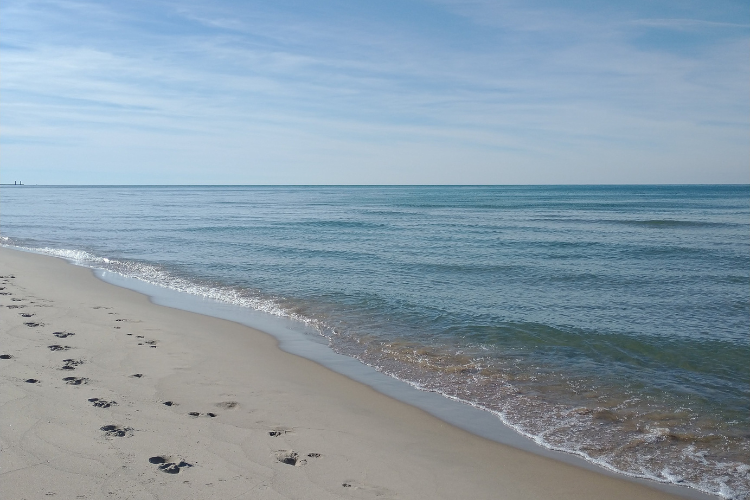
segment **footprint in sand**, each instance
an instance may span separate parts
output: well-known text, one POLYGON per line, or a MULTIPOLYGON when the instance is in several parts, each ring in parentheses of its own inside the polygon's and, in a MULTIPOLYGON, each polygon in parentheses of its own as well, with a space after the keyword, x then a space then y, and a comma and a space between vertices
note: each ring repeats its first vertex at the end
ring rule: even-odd
POLYGON ((219 416, 215 413, 210 412, 203 414, 202 414, 199 412, 189 412, 188 415, 195 418, 200 416, 203 415, 207 416, 208 417, 213 418, 219 416))
POLYGON ((35 315, 34 313, 19 313, 22 317, 27 318, 31 317, 35 315))
POLYGON ((133 378, 142 378, 143 376, 143 374, 139 373, 135 374, 134 374, 129 377, 133 378))
POLYGON ((109 438, 118 437, 131 437, 133 434, 133 428, 128 427, 124 427, 116 425, 105 425, 100 428, 100 430, 105 432, 105 437, 109 438))
POLYGON ((239 403, 235 401, 226 401, 224 402, 216 403, 215 406, 226 409, 233 409, 239 406, 239 403))
POLYGON ((284 435, 288 433, 293 433, 292 429, 280 428, 276 428, 268 432, 269 436, 274 437, 278 437, 284 435))
POLYGON ((164 401, 166 402, 161 403, 166 406, 177 406, 177 404, 171 401, 164 401))
POLYGON ((108 401, 98 398, 89 398, 88 401, 91 402, 93 406, 101 408, 108 408, 110 407, 119 404, 115 401, 108 401))
POLYGON ((300 457, 298 453, 292 450, 280 450, 275 453, 275 457, 278 462, 294 466, 301 466, 307 463, 306 459, 300 457))
POLYGON ((24 308, 26 306, 20 305, 8 305, 7 308, 12 309, 24 308))
POLYGON ((0 359, 12 359, 13 356, 8 354, 2 354, 1 356, 0 354, 0 359))
POLYGON ((76 366, 78 366, 84 363, 84 360, 67 359, 63 360, 64 366, 60 368, 63 370, 74 370, 76 366))
POLYGON ((23 324, 31 328, 43 326, 43 324, 42 323, 32 322, 26 322, 23 324))
POLYGON ((177 474, 184 468, 188 468, 193 467, 193 465, 183 460, 178 461, 166 456, 155 456, 148 459, 151 464, 158 465, 159 470, 165 473, 172 474, 177 474))
POLYGON ((52 334, 58 338, 67 338, 67 337, 75 335, 75 333, 69 332, 60 331, 56 332, 52 332, 54 333, 52 334))
MULTIPOLYGON (((306 458, 301 458, 297 452, 293 450, 280 450, 275 453, 276 461, 289 465, 296 466, 301 466, 306 464, 307 462, 306 458)), ((305 457, 312 458, 320 458, 321 454, 312 452, 314 453, 308 453, 305 457)))
POLYGON ((26 383, 30 383, 33 384, 41 382, 37 379, 30 378, 25 380, 26 383))
POLYGON ((51 345, 47 347, 52 351, 66 351, 72 348, 70 346, 52 345, 51 345))
POLYGON ((72 385, 80 385, 87 384, 89 380, 88 378, 80 377, 64 377, 66 378, 61 379, 67 383, 67 384, 72 385))

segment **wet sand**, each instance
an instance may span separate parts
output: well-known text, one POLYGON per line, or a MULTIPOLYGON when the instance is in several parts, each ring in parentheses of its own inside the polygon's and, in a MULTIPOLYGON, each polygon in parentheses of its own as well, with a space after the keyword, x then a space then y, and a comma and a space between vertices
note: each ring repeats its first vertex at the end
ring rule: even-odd
POLYGON ((0 497, 5 498, 105 498, 109 499, 302 498, 658 499, 679 498, 623 478, 608 476, 480 438, 303 358, 281 351, 272 336, 236 323, 152 304, 145 295, 99 281, 92 272, 59 259, 0 248, 0 400, 3 430, 0 434, 0 497))

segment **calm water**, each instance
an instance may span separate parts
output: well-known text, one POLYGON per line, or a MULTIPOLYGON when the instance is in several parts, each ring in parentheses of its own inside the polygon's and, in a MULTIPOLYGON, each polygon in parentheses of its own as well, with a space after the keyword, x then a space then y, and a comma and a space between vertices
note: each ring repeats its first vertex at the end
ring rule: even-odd
POLYGON ((610 468, 636 476, 689 485, 728 498, 748 498, 750 490, 750 186, 594 187, 37 187, 1 188, 2 244, 36 249, 174 288, 297 319, 329 339, 331 347, 401 379, 493 411, 508 424, 546 446, 575 453, 610 468))

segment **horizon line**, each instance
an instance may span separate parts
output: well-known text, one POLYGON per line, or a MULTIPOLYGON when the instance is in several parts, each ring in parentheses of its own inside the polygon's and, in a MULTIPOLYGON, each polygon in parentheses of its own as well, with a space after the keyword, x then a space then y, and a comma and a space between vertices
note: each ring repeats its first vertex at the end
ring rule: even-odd
POLYGON ((595 187, 657 186, 750 186, 750 182, 745 183, 581 183, 561 184, 557 183, 543 184, 423 184, 20 184, 0 183, 0 187, 4 186, 21 187, 141 187, 145 188, 158 187, 433 187, 437 188, 442 187, 573 187, 595 187))

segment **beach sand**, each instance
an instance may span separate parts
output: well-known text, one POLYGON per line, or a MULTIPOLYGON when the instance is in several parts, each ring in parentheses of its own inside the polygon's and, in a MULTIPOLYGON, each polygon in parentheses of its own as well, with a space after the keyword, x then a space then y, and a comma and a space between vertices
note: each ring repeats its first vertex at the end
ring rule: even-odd
POLYGON ((152 304, 144 295, 102 282, 89 270, 54 258, 0 248, 0 355, 0 423, 0 497, 7 499, 65 498, 148 499, 412 498, 533 499, 657 499, 677 497, 622 478, 612 477, 486 440, 454 427, 418 409, 392 399, 313 362, 281 351, 273 337, 239 324, 152 304))

